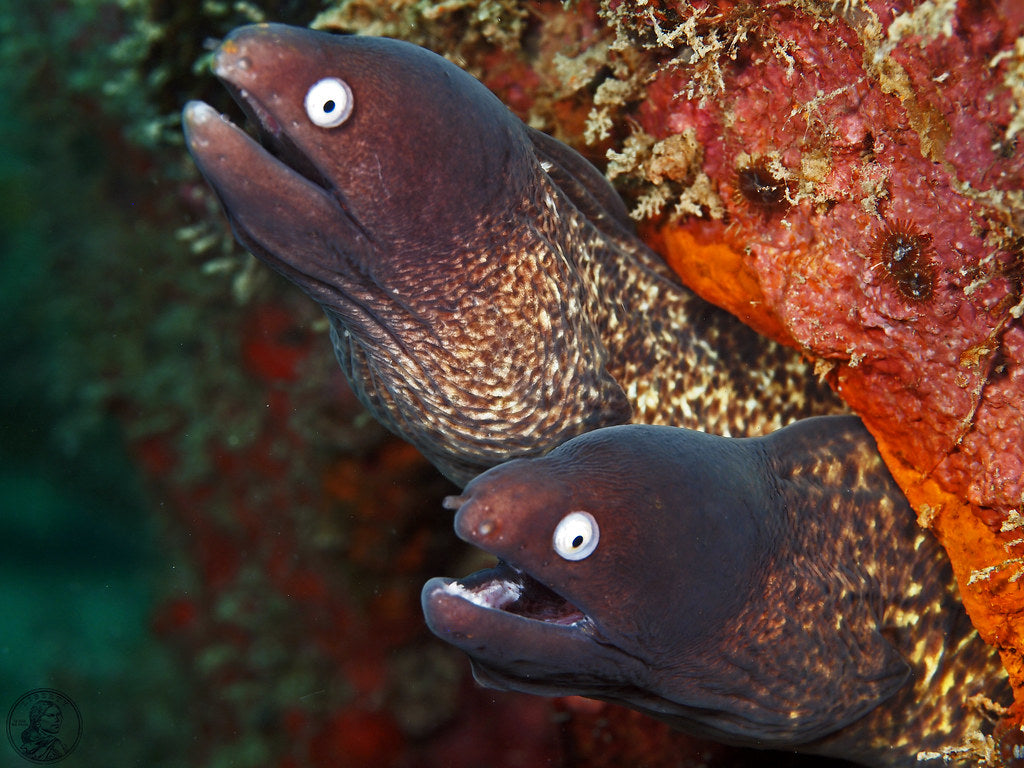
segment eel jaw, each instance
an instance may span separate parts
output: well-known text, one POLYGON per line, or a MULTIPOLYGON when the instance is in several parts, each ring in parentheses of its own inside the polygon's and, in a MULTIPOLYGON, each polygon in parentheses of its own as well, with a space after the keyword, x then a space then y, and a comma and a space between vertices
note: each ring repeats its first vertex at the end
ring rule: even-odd
POLYGON ((461 580, 444 580, 443 590, 448 594, 465 600, 481 608, 504 612, 528 621, 541 622, 573 628, 583 632, 592 631, 592 621, 579 609, 525 572, 500 561, 496 567, 477 572, 461 580))
POLYGON ((272 153, 229 119, 203 102, 191 101, 183 109, 183 123, 186 145, 200 171, 217 195, 239 241, 243 246, 300 287, 323 306, 337 307, 346 305, 339 297, 359 273, 356 263, 367 258, 372 249, 359 225, 347 213, 338 196, 318 183, 316 176, 308 176, 272 153))
MULTIPOLYGON (((277 193, 272 196, 276 199, 284 192, 305 197, 322 197, 325 202, 338 205, 329 184, 283 133, 274 134, 273 122, 259 122, 257 107, 244 107, 254 115, 253 123, 257 128, 259 142, 229 118, 202 101, 189 101, 183 109, 183 128, 187 147, 198 167, 217 192, 248 190, 247 197, 253 197, 253 191, 265 187, 277 193)), ((273 121, 268 112, 266 119, 273 121)))
POLYGON ((297 173, 328 192, 334 192, 333 184, 316 166, 289 136, 278 119, 273 114, 251 91, 234 83, 224 74, 218 74, 218 78, 245 115, 248 122, 254 129, 260 145, 269 153, 297 173))
POLYGON ((602 636, 594 621, 575 606, 523 571, 500 561, 496 567, 477 572, 463 579, 433 578, 424 586, 421 597, 426 622, 434 634, 465 652, 470 658, 477 682, 488 687, 551 696, 575 694, 606 698, 637 678, 636 660, 620 650, 602 636))

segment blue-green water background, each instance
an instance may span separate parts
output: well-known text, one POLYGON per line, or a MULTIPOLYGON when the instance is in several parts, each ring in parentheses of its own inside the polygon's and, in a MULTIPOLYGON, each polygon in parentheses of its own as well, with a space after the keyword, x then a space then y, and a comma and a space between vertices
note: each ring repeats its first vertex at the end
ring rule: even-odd
MULTIPOLYGON (((38 8, 0 6, 0 301, 0 355, 4 372, 0 379, 0 712, 3 718, 21 693, 39 687, 58 688, 72 696, 83 713, 90 736, 105 744, 110 765, 176 765, 181 733, 175 733, 174 712, 184 698, 167 652, 150 640, 149 622, 157 586, 174 564, 159 548, 135 466, 127 457, 122 427, 108 410, 110 387, 98 366, 110 363, 92 347, 110 346, 119 326, 109 302, 118 298, 87 290, 100 282, 81 281, 84 264, 109 270, 114 254, 146 253, 131 216, 131 201, 110 194, 109 151, 98 131, 108 129, 110 116, 90 124, 91 89, 111 73, 90 68, 66 46, 91 15, 44 3, 38 8), (77 72, 84 82, 70 83, 77 72)), ((0 765, 17 764, 4 731, 0 765)), ((61 765, 94 764, 98 754, 69 756, 61 765)), ((109 287, 128 284, 115 278, 109 287)))
MULTIPOLYGON (((285 467, 277 480, 289 525, 302 515, 290 492, 318 486, 327 462, 340 453, 355 457, 385 433, 356 409, 338 416, 334 365, 317 308, 239 250, 182 144, 179 110, 188 99, 202 98, 224 110, 231 101, 204 67, 209 41, 261 16, 306 25, 324 5, 320 1, 296 0, 252 6, 213 2, 0 0, 0 439, 0 768, 28 765, 7 741, 6 715, 22 693, 37 688, 57 688, 77 702, 86 735, 60 766, 264 766, 292 753, 304 755, 330 708, 343 708, 354 696, 342 675, 322 669, 323 657, 306 642, 287 598, 266 592, 265 560, 250 556, 231 518, 234 503, 258 516, 275 490, 262 487, 254 456, 285 467), (287 382, 287 396, 301 403, 288 427, 269 427, 269 386, 245 369, 241 347, 247 313, 258 303, 284 309, 320 345, 297 381, 287 382), (196 553, 211 544, 192 528, 189 514, 229 531, 226 554, 250 569, 230 595, 205 589, 196 553), (169 635, 157 626, 169 603, 197 605, 195 634, 169 635), (279 725, 288 706, 309 714, 300 738, 293 738, 279 725), (231 483, 222 483, 212 459, 218 452, 242 468, 231 483), (304 444, 298 454, 281 459, 280 433, 294 428, 304 444), (215 634, 226 625, 251 640, 243 652, 215 634), (159 443, 159 458, 143 472, 147 441, 159 443), (217 497, 197 503, 198 487, 217 497), (318 418, 325 403, 334 410, 330 419, 318 418)), ((466 668, 450 661, 449 703, 466 668)), ((399 585, 415 604, 421 577, 399 585)), ((448 711, 427 687, 428 709, 448 711)), ((439 509, 443 486, 425 504, 439 509)), ((361 585, 372 598, 377 582, 361 585)))
MULTIPOLYGON (((156 600, 175 584, 179 563, 164 542, 136 465, 128 455, 125 424, 159 417, 161 398, 180 413, 180 402, 199 399, 190 371, 209 357, 201 347, 181 343, 202 326, 202 308, 162 303, 153 286, 167 285, 159 270, 184 266, 188 249, 172 235, 183 223, 173 201, 163 197, 185 174, 173 102, 186 99, 168 80, 190 72, 173 61, 156 67, 148 40, 172 14, 155 3, 77 2, 24 3, 0 1, 0 328, 0 695, 0 718, 23 692, 45 686, 66 692, 79 704, 92 749, 80 749, 59 765, 183 766, 191 737, 187 726, 188 692, 179 668, 150 630, 156 600), (147 402, 150 413, 114 413, 147 402)), ((12 752, 4 729, 0 765, 24 764, 12 752)), ((210 15, 225 28, 242 21, 224 9, 210 15)), ((195 29, 196 46, 217 29, 195 29)), ((199 15, 196 4, 185 3, 181 14, 199 15)))

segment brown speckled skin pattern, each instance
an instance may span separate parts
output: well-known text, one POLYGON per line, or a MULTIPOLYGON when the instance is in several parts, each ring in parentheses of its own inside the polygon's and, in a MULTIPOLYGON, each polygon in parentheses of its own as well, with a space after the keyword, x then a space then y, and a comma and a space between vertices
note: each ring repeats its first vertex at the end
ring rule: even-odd
POLYGON ((381 422, 417 446, 442 472, 460 484, 508 458, 541 454, 579 433, 629 421, 678 425, 734 436, 765 433, 797 418, 843 409, 827 387, 816 382, 798 354, 761 338, 737 321, 680 286, 663 263, 634 236, 622 204, 604 178, 574 151, 525 126, 474 78, 424 49, 395 41, 330 35, 273 24, 238 29, 216 53, 215 68, 279 156, 309 179, 280 162, 224 119, 186 112, 186 134, 195 161, 220 197, 240 242, 319 301, 330 319, 338 359, 363 403, 381 422), (322 129, 309 122, 301 106, 308 87, 327 74, 345 78, 354 92, 353 116, 338 128, 322 129))

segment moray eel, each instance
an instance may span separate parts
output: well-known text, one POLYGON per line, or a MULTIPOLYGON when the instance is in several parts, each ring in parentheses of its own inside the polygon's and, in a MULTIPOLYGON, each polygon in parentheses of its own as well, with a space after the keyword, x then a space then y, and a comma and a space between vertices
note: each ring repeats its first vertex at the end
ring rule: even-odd
POLYGON ((843 410, 831 391, 813 379, 800 355, 759 337, 735 319, 683 289, 659 258, 635 237, 624 206, 604 177, 576 152, 521 122, 479 82, 448 61, 419 47, 393 40, 335 35, 279 25, 255 25, 235 30, 215 52, 213 69, 257 129, 262 146, 203 102, 190 102, 183 111, 187 146, 200 170, 216 192, 242 245, 302 288, 327 314, 337 358, 361 401, 376 418, 419 448, 446 476, 461 485, 483 470, 514 457, 538 455, 587 430, 630 422, 678 425, 729 435, 760 435, 800 417, 843 410))
POLYGON ((628 425, 604 428, 570 440, 543 457, 515 460, 481 474, 448 501, 459 537, 498 557, 499 565, 461 580, 433 579, 423 588, 423 610, 433 633, 469 654, 476 678, 486 686, 545 695, 577 694, 627 705, 696 735, 733 744, 834 756, 873 766, 912 766, 918 751, 954 746, 986 722, 964 703, 973 694, 1008 696, 1008 687, 996 653, 979 639, 961 607, 950 566, 936 540, 920 527, 860 421, 848 415, 807 419, 763 437, 737 439, 664 426, 628 425))
POLYGON ((258 142, 205 104, 193 101, 183 110, 187 147, 223 205, 239 242, 318 301, 328 316, 336 355, 358 396, 375 417, 417 447, 456 484, 514 457, 524 457, 484 474, 455 502, 459 534, 502 558, 499 568, 460 582, 432 581, 423 594, 430 628, 470 653, 478 677, 487 684, 547 694, 579 693, 623 703, 721 741, 854 757, 870 764, 903 764, 914 749, 952 743, 979 719, 961 707, 968 694, 988 689, 999 665, 973 633, 956 598, 948 562, 915 522, 862 427, 852 420, 806 422, 762 438, 730 439, 679 429, 609 425, 668 424, 730 435, 763 435, 797 418, 840 410, 839 402, 810 376, 798 354, 770 343, 681 287, 663 263, 635 237, 622 203, 600 173, 571 149, 522 123, 474 78, 432 53, 399 41, 325 34, 277 24, 236 29, 215 52, 213 69, 256 128, 258 142))

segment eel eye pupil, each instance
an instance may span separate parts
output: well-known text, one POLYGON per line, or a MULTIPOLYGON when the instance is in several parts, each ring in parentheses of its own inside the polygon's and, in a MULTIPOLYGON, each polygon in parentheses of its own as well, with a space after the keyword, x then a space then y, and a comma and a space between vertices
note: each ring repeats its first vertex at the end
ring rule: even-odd
POLYGON ((552 540, 553 547, 558 555, 566 560, 575 561, 584 559, 594 552, 598 544, 599 538, 599 529, 597 521, 590 513, 583 511, 574 511, 566 515, 558 524, 555 529, 552 540))
POLYGON ((309 88, 305 98, 304 105, 308 118, 317 126, 323 128, 334 128, 345 122, 351 114, 353 106, 353 98, 351 90, 347 83, 340 79, 331 77, 322 79, 309 88))

